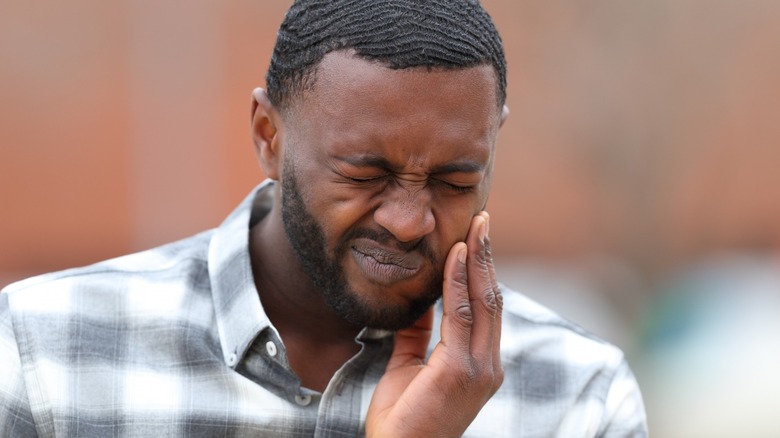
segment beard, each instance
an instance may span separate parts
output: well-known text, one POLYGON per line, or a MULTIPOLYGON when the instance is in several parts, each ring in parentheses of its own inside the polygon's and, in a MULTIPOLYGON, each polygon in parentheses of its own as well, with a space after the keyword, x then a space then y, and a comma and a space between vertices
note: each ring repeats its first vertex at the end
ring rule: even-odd
MULTIPOLYGON (((407 301, 406 305, 393 305, 390 299, 382 303, 372 303, 351 288, 341 264, 351 250, 350 241, 357 238, 367 238, 380 243, 390 244, 394 242, 396 247, 402 245, 386 230, 379 231, 363 228, 353 228, 342 237, 333 254, 328 254, 323 229, 308 209, 300 191, 292 160, 286 153, 283 159, 283 176, 281 180, 282 196, 282 216, 285 232, 293 250, 308 276, 322 294, 328 306, 339 316, 354 325, 389 330, 397 330, 412 326, 442 295, 443 273, 436 269, 424 283, 425 285, 420 294, 407 301)), ((435 267, 439 267, 438 258, 423 238, 413 246, 414 250, 421 252, 435 267)))

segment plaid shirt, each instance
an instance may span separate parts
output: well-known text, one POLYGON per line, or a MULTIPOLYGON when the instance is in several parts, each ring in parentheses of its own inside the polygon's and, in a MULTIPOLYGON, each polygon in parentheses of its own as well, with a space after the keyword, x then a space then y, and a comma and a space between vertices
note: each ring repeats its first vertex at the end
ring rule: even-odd
MULTIPOLYGON (((364 435, 364 419, 376 382, 381 376, 392 349, 393 333, 365 328, 356 339, 363 348, 336 373, 323 394, 303 387, 289 366, 283 342, 263 311, 253 280, 248 249, 248 228, 267 213, 273 201, 271 181, 260 185, 218 228, 159 248, 81 268, 41 276, 10 285, 0 296, 0 436, 121 436, 134 437, 189 436, 350 437, 364 435)), ((485 406, 466 432, 467 437, 539 437, 646 436, 645 414, 637 383, 618 349, 586 333, 518 293, 504 288, 505 302, 501 347, 506 378, 501 388, 485 406)))

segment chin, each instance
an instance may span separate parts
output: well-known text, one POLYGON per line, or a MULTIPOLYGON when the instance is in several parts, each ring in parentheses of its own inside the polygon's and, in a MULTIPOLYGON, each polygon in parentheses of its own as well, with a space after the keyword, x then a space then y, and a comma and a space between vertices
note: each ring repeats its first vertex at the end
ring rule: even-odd
POLYGON ((386 286, 351 284, 348 293, 351 297, 344 297, 340 311, 341 316, 353 323, 362 326, 388 330, 397 330, 410 327, 442 296, 440 282, 438 288, 422 287, 413 288, 409 285, 386 286))

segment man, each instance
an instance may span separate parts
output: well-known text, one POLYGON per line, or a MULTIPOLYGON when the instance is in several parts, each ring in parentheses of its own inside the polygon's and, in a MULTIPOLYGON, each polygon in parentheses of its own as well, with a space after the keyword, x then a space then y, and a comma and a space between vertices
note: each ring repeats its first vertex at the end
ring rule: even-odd
POLYGON ((300 1, 293 4, 281 27, 264 89, 253 91, 252 133, 263 172, 269 177, 218 228, 160 248, 87 267, 38 277, 9 286, 0 297, 0 434, 15 436, 386 436, 393 437, 474 436, 645 436, 644 413, 637 385, 618 349, 590 336, 496 281, 490 247, 488 214, 483 211, 488 198, 498 129, 505 119, 505 63, 500 39, 487 13, 474 1, 300 1))

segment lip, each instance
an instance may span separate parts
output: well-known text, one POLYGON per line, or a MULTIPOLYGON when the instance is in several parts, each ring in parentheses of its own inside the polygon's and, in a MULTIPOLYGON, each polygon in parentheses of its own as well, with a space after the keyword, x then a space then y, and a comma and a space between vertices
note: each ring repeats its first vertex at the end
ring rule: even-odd
POLYGON ((400 253, 371 245, 362 244, 357 244, 351 248, 353 257, 359 267, 368 278, 374 282, 386 285, 396 283, 411 278, 419 272, 421 265, 419 258, 412 253, 400 253))

